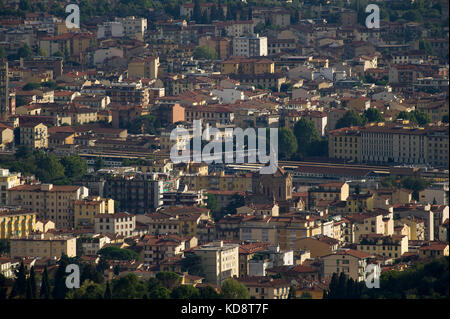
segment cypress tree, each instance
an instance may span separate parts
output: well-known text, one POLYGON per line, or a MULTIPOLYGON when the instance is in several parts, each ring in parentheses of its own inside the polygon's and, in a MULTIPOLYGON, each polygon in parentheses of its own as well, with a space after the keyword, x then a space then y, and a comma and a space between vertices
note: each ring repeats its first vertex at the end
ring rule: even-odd
POLYGON ((12 297, 18 296, 22 297, 26 294, 27 283, 25 267, 23 262, 21 262, 21 264, 19 268, 16 272, 16 279, 14 283, 13 289, 11 293, 11 294, 15 293, 12 297))
POLYGON ((112 295, 111 288, 109 282, 107 282, 104 296, 104 299, 112 299, 112 295))
POLYGON ((195 0, 193 12, 193 17, 190 18, 196 22, 196 23, 200 23, 202 16, 202 14, 200 5, 200 1, 199 0, 195 0))
POLYGON ((36 299, 37 297, 37 291, 36 278, 35 274, 34 265, 30 270, 30 276, 29 278, 31 286, 31 293, 32 299, 36 299))
POLYGON ((28 278, 26 288, 26 297, 24 298, 28 299, 32 299, 32 291, 31 282, 30 278, 28 278))
POLYGON ((42 280, 40 292, 40 298, 43 299, 49 299, 50 297, 50 288, 49 284, 48 275, 47 266, 45 266, 42 278, 42 280))

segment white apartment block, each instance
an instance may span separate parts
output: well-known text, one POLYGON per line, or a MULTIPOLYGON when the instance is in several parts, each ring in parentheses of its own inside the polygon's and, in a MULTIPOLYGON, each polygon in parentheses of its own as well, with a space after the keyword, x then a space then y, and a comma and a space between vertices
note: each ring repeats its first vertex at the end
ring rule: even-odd
POLYGON ((106 22, 99 26, 98 25, 97 33, 97 37, 98 39, 114 37, 123 37, 124 35, 124 28, 122 23, 117 21, 115 22, 106 22))
POLYGON ((259 35, 254 36, 246 37, 235 37, 233 40, 233 56, 243 56, 247 57, 260 56, 267 56, 268 52, 267 37, 259 37, 259 35))
POLYGON ((110 214, 106 215, 102 214, 98 215, 94 218, 95 232, 102 234, 116 234, 121 235, 127 237, 132 236, 136 225, 135 215, 130 214, 125 212, 123 213, 110 214))
POLYGON ((220 286, 225 280, 239 275, 239 245, 235 244, 224 244, 223 241, 219 241, 201 247, 194 250, 195 254, 201 257, 201 261, 205 274, 206 281, 220 286))
POLYGON ((121 18, 116 18, 116 22, 120 22, 122 24, 124 32, 124 36, 133 38, 134 37, 139 39, 143 39, 144 34, 147 29, 147 19, 145 18, 139 18, 132 16, 131 17, 121 18))

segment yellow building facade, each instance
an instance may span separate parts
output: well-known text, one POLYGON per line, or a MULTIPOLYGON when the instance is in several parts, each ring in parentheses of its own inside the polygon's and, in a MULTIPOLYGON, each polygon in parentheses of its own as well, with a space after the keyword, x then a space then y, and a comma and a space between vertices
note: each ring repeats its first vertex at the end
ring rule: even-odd
POLYGON ((15 237, 27 237, 30 233, 35 231, 36 217, 36 213, 30 211, 24 210, 20 210, 0 209, 0 239, 9 239, 15 237))

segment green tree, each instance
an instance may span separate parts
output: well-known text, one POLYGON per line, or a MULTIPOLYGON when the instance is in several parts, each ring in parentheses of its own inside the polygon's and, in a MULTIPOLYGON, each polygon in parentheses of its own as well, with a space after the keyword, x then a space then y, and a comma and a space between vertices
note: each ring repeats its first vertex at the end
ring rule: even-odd
POLYGON ((336 129, 342 128, 345 127, 357 126, 361 126, 365 124, 365 118, 364 118, 357 113, 357 112, 353 110, 348 110, 350 111, 346 112, 344 116, 337 121, 336 125, 336 129))
POLYGON ((99 255, 107 260, 138 260, 139 256, 137 253, 131 250, 127 249, 122 249, 118 247, 112 246, 111 246, 100 249, 98 252, 99 255))
POLYGON ((24 297, 26 293, 27 287, 27 281, 25 267, 23 262, 20 263, 19 269, 15 271, 15 279, 13 287, 13 291, 12 296, 15 297, 24 297))
POLYGON ((384 122, 384 119, 379 110, 375 108, 370 108, 364 111, 364 116, 367 120, 367 122, 384 122))
POLYGON ((145 284, 141 281, 139 279, 133 272, 128 274, 120 277, 112 281, 112 289, 113 295, 112 293, 114 299, 138 299, 142 298, 145 294, 146 290, 145 284))
POLYGON ((103 299, 103 297, 105 293, 103 286, 100 284, 95 283, 89 280, 85 280, 79 288, 68 291, 67 296, 66 294, 66 299, 103 299))
POLYGON ((103 299, 110 300, 108 299, 112 299, 112 294, 111 287, 109 283, 109 280, 106 284, 105 294, 104 295, 103 299))
POLYGON ((429 184, 427 181, 419 177, 412 176, 408 176, 403 178, 402 177, 401 184, 404 188, 414 191, 412 195, 415 200, 419 201, 419 192, 425 189, 429 184))
POLYGON ((386 177, 381 180, 381 184, 383 187, 390 188, 396 188, 398 186, 395 178, 391 176, 387 176, 389 177, 386 177))
POLYGON ((149 296, 150 299, 170 299, 171 295, 171 293, 169 289, 160 286, 155 288, 150 291, 149 296))
POLYGON ((33 299, 37 299, 37 291, 36 276, 34 268, 34 266, 32 266, 30 270, 29 281, 30 281, 31 297, 33 299))
POLYGON ((10 252, 10 241, 7 239, 0 239, 0 255, 5 254, 9 254, 10 252))
POLYGON ((42 299, 49 299, 50 297, 50 287, 48 275, 47 266, 45 266, 41 281, 42 283, 41 282, 40 296, 38 296, 42 299))
POLYGON ((95 170, 98 170, 104 168, 104 162, 103 158, 99 157, 95 160, 94 166, 95 170))
POLYGON ((226 279, 222 285, 221 290, 221 297, 225 299, 248 299, 250 298, 250 294, 246 286, 240 283, 234 279, 226 279))
POLYGON ((19 47, 17 54, 19 58, 26 58, 31 56, 32 55, 32 51, 30 47, 26 44, 24 44, 20 49, 19 47))
POLYGON ((172 299, 198 299, 199 297, 199 290, 191 285, 181 285, 173 289, 170 295, 172 299))
POLYGON ((166 289, 172 290, 181 284, 181 276, 173 272, 158 272, 156 275, 156 279, 158 279, 163 287, 168 288, 166 289))
POLYGON ((218 210, 217 198, 216 197, 214 194, 206 194, 207 198, 206 203, 207 208, 211 210, 211 212, 214 212, 218 210))
POLYGON ((200 299, 217 299, 221 296, 216 292, 216 290, 210 286, 206 286, 198 288, 199 296, 200 299))
POLYGON ((2 59, 6 57, 6 52, 3 46, 0 46, 0 59, 2 59))
POLYGON ((280 159, 284 160, 288 160, 297 152, 298 148, 297 140, 294 134, 291 129, 286 127, 281 127, 283 128, 279 129, 278 138, 279 153, 280 159))
POLYGON ((153 135, 156 134, 161 127, 161 123, 160 119, 153 115, 149 114, 150 115, 145 115, 136 117, 129 125, 127 128, 130 134, 140 134, 144 133, 153 135))
POLYGON ((431 122, 431 120, 430 116, 426 113, 415 110, 410 112, 403 111, 398 114, 397 119, 409 120, 411 122, 422 126, 431 122))
POLYGON ((194 59, 204 59, 213 60, 217 59, 217 55, 216 51, 212 48, 205 45, 201 45, 203 46, 198 46, 194 51, 193 55, 194 59))
POLYGON ((294 129, 294 134, 297 140, 298 151, 301 155, 305 156, 310 154, 310 148, 313 143, 320 141, 320 137, 312 121, 308 120, 309 119, 302 118, 295 124, 294 129))
POLYGON ((200 1, 199 0, 195 0, 194 3, 193 16, 190 18, 193 20, 197 23, 199 23, 201 22, 202 14, 200 5, 200 1))
POLYGON ((63 165, 64 169, 65 175, 71 182, 85 175, 87 171, 87 164, 86 160, 83 159, 77 155, 73 155, 69 156, 66 156, 61 159, 61 164, 63 165))
POLYGON ((38 83, 34 82, 30 82, 25 85, 24 85, 22 89, 25 91, 28 91, 37 89, 41 87, 42 86, 38 83))
POLYGON ((181 261, 181 268, 183 272, 189 272, 189 274, 203 277, 204 275, 204 271, 201 260, 201 257, 197 255, 193 254, 186 254, 184 258, 181 261))

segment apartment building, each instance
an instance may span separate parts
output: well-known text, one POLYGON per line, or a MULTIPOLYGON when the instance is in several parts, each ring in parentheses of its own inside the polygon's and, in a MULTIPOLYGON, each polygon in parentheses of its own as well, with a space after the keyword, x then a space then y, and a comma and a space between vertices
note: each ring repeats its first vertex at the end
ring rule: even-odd
POLYGON ((370 262, 370 258, 374 255, 361 251, 349 249, 340 250, 332 254, 327 255, 322 257, 323 263, 324 278, 331 278, 334 272, 338 274, 343 273, 347 275, 354 280, 358 282, 364 281, 367 275, 366 270, 370 262))
POLYGON ((105 234, 115 234, 123 236, 128 237, 132 236, 136 226, 136 220, 135 215, 123 212, 124 213, 106 214, 99 214, 94 217, 94 225, 96 233, 105 234))
POLYGON ((208 190, 233 191, 240 192, 238 191, 243 191, 243 192, 252 190, 252 179, 250 174, 241 174, 227 175, 223 172, 219 172, 219 173, 207 175, 193 175, 195 174, 184 175, 182 180, 190 189, 195 190, 207 189, 208 190))
POLYGON ((394 216, 393 212, 378 209, 371 212, 362 213, 347 215, 343 219, 345 223, 343 238, 346 243, 357 243, 362 235, 371 234, 382 234, 386 236, 394 234, 394 216))
POLYGON ((194 253, 201 258, 201 263, 204 270, 206 281, 221 286, 226 279, 235 277, 239 277, 239 245, 235 244, 225 244, 223 241, 219 241, 199 247, 199 248, 194 249, 194 253))
POLYGON ((0 205, 4 206, 5 205, 9 205, 10 203, 9 192, 8 190, 14 187, 18 186, 22 184, 22 182, 20 178, 21 177, 21 173, 13 173, 11 172, 7 169, 0 169, 0 205))
POLYGON ((149 92, 148 88, 144 87, 140 81, 134 83, 122 82, 113 83, 105 89, 105 94, 110 97, 111 103, 124 104, 124 105, 129 104, 139 105, 143 107, 147 107, 149 103, 149 92))
POLYGON ((254 276, 256 277, 245 277, 236 279, 241 283, 246 286, 249 292, 252 299, 288 299, 290 287, 290 282, 285 279, 279 278, 275 279, 271 277, 263 278, 254 276))
POLYGON ((128 78, 141 78, 158 79, 158 69, 160 65, 159 57, 140 57, 134 58, 128 63, 128 78))
POLYGON ((47 126, 42 123, 36 123, 30 122, 28 123, 24 123, 20 125, 20 144, 27 146, 31 148, 35 148, 39 149, 48 147, 48 133, 47 126))
POLYGON ((239 240, 267 242, 274 246, 280 246, 280 249, 285 250, 289 250, 294 249, 295 241, 299 238, 304 238, 322 234, 321 233, 321 227, 317 219, 310 215, 296 216, 293 214, 286 214, 275 217, 267 216, 253 216, 245 218, 239 225, 239 240))
POLYGON ((55 257, 59 258, 64 254, 70 257, 76 257, 76 238, 68 236, 56 235, 49 233, 44 234, 37 234, 22 238, 11 238, 10 241, 11 246, 10 249, 10 253, 11 257, 55 257))
POLYGON ((114 214, 114 200, 110 198, 106 199, 99 196, 92 196, 74 202, 74 224, 76 228, 81 226, 88 227, 94 227, 94 220, 95 216, 102 214, 114 214))
POLYGON ((413 127, 405 122, 401 124, 397 123, 387 124, 383 123, 371 124, 364 127, 352 128, 346 128, 335 130, 329 132, 329 157, 338 159, 351 160, 359 162, 385 164, 390 164, 394 163, 403 164, 426 164, 438 167, 448 167, 449 163, 449 159, 448 155, 449 147, 448 126, 413 127))
POLYGON ((360 241, 357 245, 357 250, 372 254, 388 257, 397 258, 401 257, 404 253, 408 252, 408 236, 404 235, 395 235, 385 236, 382 234, 365 234, 360 237, 360 241))
POLYGON ((131 213, 146 213, 154 211, 163 204, 162 199, 162 194, 166 191, 178 188, 178 182, 177 178, 166 176, 168 175, 156 175, 153 173, 134 173, 132 174, 110 174, 103 177, 98 176, 98 180, 104 180, 103 197, 109 198, 113 198, 120 203, 120 208, 131 213))
POLYGON ((27 237, 30 233, 35 231, 36 213, 26 210, 19 208, 14 208, 2 207, 0 210, 0 239, 7 239, 17 237, 27 237))
POLYGON ((142 18, 131 16, 130 17, 120 18, 115 18, 115 21, 121 23, 123 27, 123 32, 124 36, 141 40, 143 40, 145 32, 147 29, 147 20, 146 18, 142 18))
POLYGON ((80 241, 82 246, 83 255, 90 256, 97 256, 99 250, 103 248, 107 244, 111 243, 111 239, 107 236, 104 236, 100 234, 97 234, 91 237, 82 237, 80 241))
POLYGON ((186 248, 186 239, 173 234, 169 235, 151 235, 145 237, 144 248, 144 263, 151 265, 157 265, 163 260, 167 258, 178 256, 182 256, 183 252, 186 248))
POLYGON ((264 74, 268 73, 271 74, 275 73, 275 65, 273 61, 266 58, 249 58, 233 57, 227 60, 226 60, 221 63, 221 74, 238 74, 253 75, 264 74))
POLYGON ((346 201, 349 196, 349 184, 345 182, 329 182, 331 183, 320 184, 316 187, 310 188, 308 191, 308 205, 310 209, 315 207, 316 204, 321 201, 336 201, 334 200, 342 201, 346 201))
POLYGON ((204 123, 208 123, 212 125, 221 124, 231 124, 234 119, 234 111, 230 108, 226 106, 208 106, 207 108, 200 106, 194 105, 196 106, 190 106, 185 108, 185 118, 186 122, 191 122, 195 120, 200 120, 204 123))
POLYGON ((43 184, 36 184, 32 185, 21 185, 9 189, 10 199, 11 205, 16 205, 21 206, 25 209, 36 212, 39 219, 49 219, 55 222, 57 228, 70 228, 74 227, 74 202, 88 196, 88 189, 82 186, 43 184))
POLYGON ((268 52, 267 37, 261 37, 257 34, 258 35, 243 37, 237 37, 233 38, 233 56, 254 57, 267 56, 268 52))

